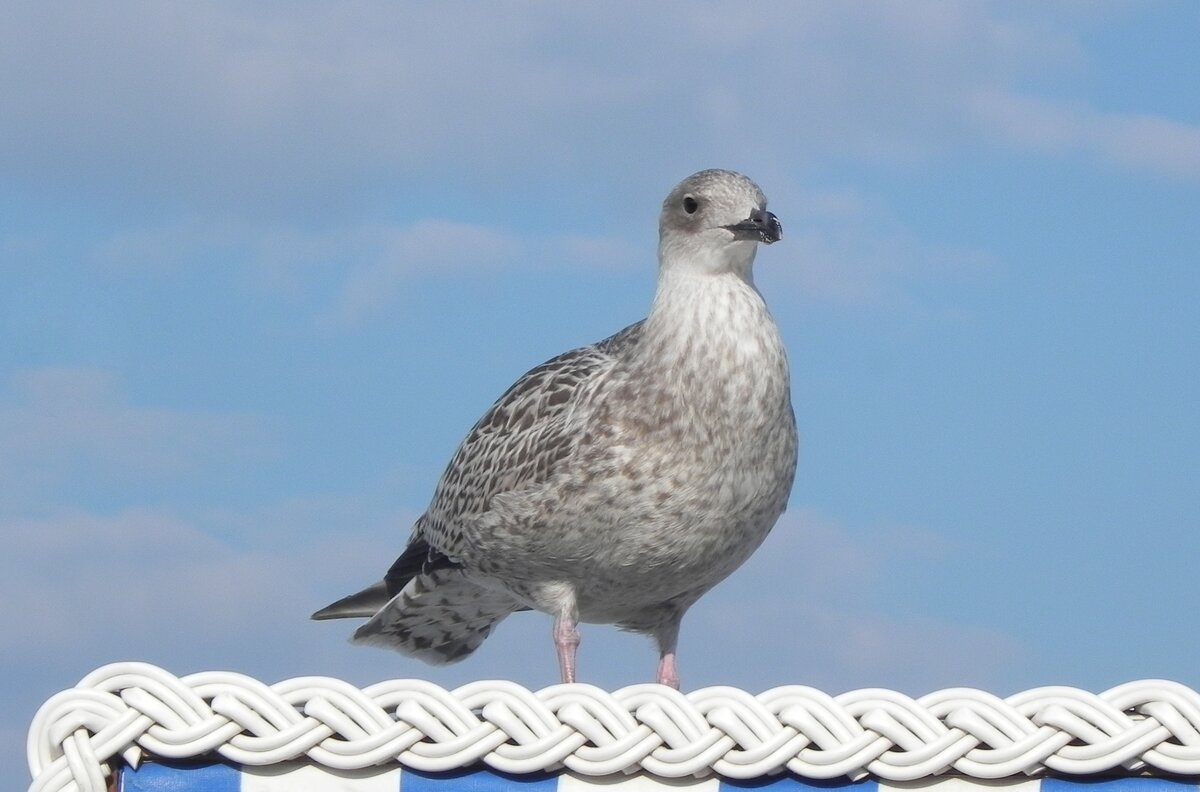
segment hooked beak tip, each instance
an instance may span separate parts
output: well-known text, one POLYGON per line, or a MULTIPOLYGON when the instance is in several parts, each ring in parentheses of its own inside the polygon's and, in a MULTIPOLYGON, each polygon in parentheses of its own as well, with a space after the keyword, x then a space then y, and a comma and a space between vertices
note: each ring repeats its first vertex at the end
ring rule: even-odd
POLYGON ((755 241, 765 244, 771 244, 781 239, 783 235, 782 225, 774 214, 765 210, 755 210, 746 220, 726 227, 739 239, 755 241))

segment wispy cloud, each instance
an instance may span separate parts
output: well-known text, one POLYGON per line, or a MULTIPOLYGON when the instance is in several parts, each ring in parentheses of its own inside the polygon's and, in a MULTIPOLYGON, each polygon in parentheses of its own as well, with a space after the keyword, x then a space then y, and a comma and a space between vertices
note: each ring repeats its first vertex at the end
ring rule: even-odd
POLYGON ((209 218, 204 220, 194 218, 162 225, 122 228, 95 242, 89 252, 88 263, 107 275, 129 277, 169 277, 187 269, 214 268, 244 255, 247 241, 256 235, 250 227, 225 220, 209 218))
POLYGON ((162 7, 137 3, 80 5, 68 18, 32 4, 17 6, 0 33, 0 97, 8 111, 0 122, 0 172, 44 190, 73 184, 81 195, 99 186, 153 203, 165 196, 213 211, 266 217, 294 211, 335 215, 400 183, 416 189, 433 175, 452 183, 516 183, 530 171, 556 173, 562 186, 575 174, 608 171, 614 179, 643 188, 686 169, 698 152, 737 154, 744 168, 842 155, 889 162, 921 161, 973 131, 962 117, 965 98, 985 90, 1002 90, 1030 71, 1079 61, 1076 42, 1051 30, 997 16, 986 4, 903 3, 767 4, 751 16, 721 3, 666 4, 601 14, 584 6, 504 6, 473 8, 445 26, 443 9, 366 4, 330 11, 314 4, 284 16, 239 4, 162 7), (628 167, 630 146, 658 154, 661 170, 628 167), (34 47, 63 54, 31 74, 34 47))
POLYGON ((108 370, 86 368, 52 367, 20 370, 11 375, 0 404, 0 489, 10 505, 23 502, 41 489, 78 475, 104 480, 153 480, 179 475, 232 459, 260 458, 270 450, 270 432, 261 419, 255 417, 130 404, 116 375, 108 370))
MULTIPOLYGON (((553 653, 546 616, 522 615, 503 625, 476 658, 444 672, 392 654, 344 646, 353 622, 314 626, 306 616, 325 602, 374 581, 401 548, 412 515, 375 513, 365 519, 361 504, 343 503, 295 502, 243 514, 185 518, 164 510, 141 508, 106 514, 70 510, 46 517, 0 520, 10 545, 0 565, 0 593, 7 605, 0 615, 0 645, 30 657, 49 656, 71 646, 88 646, 89 657, 200 658, 226 665, 308 669, 336 654, 354 673, 395 667, 449 684, 477 676, 482 668, 538 687, 554 681, 553 653), (225 535, 231 519, 242 527, 233 538, 225 535)), ((881 684, 917 692, 951 684, 988 685, 1025 654, 1015 639, 987 628, 914 616, 906 602, 888 600, 912 562, 943 553, 938 538, 910 529, 873 530, 856 536, 833 520, 804 512, 784 517, 767 543, 741 571, 704 597, 685 619, 681 659, 690 684, 736 684, 752 690, 803 680, 833 690, 881 684)), ((588 625, 581 660, 587 679, 603 685, 626 684, 647 677, 654 667, 653 648, 643 637, 621 637, 612 627, 588 625)))
POLYGON ((634 264, 648 265, 654 259, 654 248, 641 250, 621 237, 579 233, 520 233, 501 227, 430 217, 406 223, 360 222, 310 229, 297 226, 248 227, 216 219, 190 221, 119 231, 93 245, 89 261, 110 276, 129 278, 168 278, 185 271, 210 271, 219 268, 241 270, 241 276, 231 279, 236 286, 285 301, 302 301, 310 303, 314 325, 326 330, 348 329, 393 303, 422 278, 445 276, 467 279, 499 273, 527 274, 551 268, 599 268, 618 272, 634 264))
POLYGON ((40 517, 0 517, 5 547, 0 563, 0 696, 6 703, 0 726, 0 752, 10 777, 20 776, 22 736, 37 705, 100 664, 126 660, 154 662, 180 674, 214 668, 240 671, 266 680, 322 672, 364 683, 422 669, 413 661, 348 645, 349 624, 322 627, 308 619, 310 612, 382 574, 413 516, 381 508, 373 493, 357 493, 328 501, 309 499, 272 504, 244 512, 183 516, 168 507, 139 507, 108 512, 58 508, 40 517))
POLYGON ((1159 116, 1101 112, 1085 103, 1053 101, 1007 92, 986 92, 972 98, 970 110, 975 120, 986 133, 1008 143, 1048 152, 1080 152, 1096 158, 1105 163, 1135 171, 1186 180, 1200 180, 1200 127, 1159 116))
MULTIPOLYGON (((0 614, 0 646, 8 686, 33 668, 71 668, 78 674, 105 662, 134 658, 165 665, 180 673, 197 668, 228 668, 271 678, 293 674, 328 673, 363 682, 404 675, 427 677, 450 688, 486 673, 516 679, 534 687, 550 684, 557 675, 547 621, 538 613, 502 625, 499 637, 464 664, 438 669, 394 653, 348 644, 355 622, 312 622, 308 616, 319 607, 379 579, 402 548, 415 514, 390 508, 367 489, 328 499, 307 498, 275 503, 240 512, 223 511, 184 516, 170 509, 141 507, 109 512, 64 509, 42 517, 0 518, 0 531, 12 539, 0 561, 0 595, 7 605, 0 614)), ((653 655, 647 643, 645 668, 622 662, 607 679, 637 679, 653 667, 653 655)), ((608 641, 595 641, 594 678, 602 678, 608 641)), ((20 725, 0 716, 0 728, 20 725)))
POLYGON ((564 265, 619 269, 641 259, 652 260, 653 252, 637 252, 624 240, 599 236, 530 234, 520 235, 496 228, 439 220, 421 220, 407 227, 378 229, 372 241, 372 252, 350 269, 332 307, 318 319, 325 326, 345 326, 357 322, 395 299, 413 279, 432 273, 470 278, 476 275, 504 270, 526 274, 551 266, 564 265))
POLYGON ((360 566, 365 559, 392 552, 383 530, 374 542, 334 522, 327 531, 307 531, 284 542, 269 514, 254 515, 255 528, 229 540, 213 530, 222 522, 208 518, 201 522, 158 509, 140 508, 109 514, 71 511, 40 518, 9 519, 0 524, 8 540, 0 587, 6 606, 0 616, 0 647, 43 655, 85 645, 95 657, 139 651, 155 656, 193 651, 226 652, 233 659, 246 653, 239 643, 286 639, 294 649, 312 635, 303 631, 307 614, 319 607, 327 582, 347 575, 344 567, 360 566), (69 568, 69 577, 57 574, 69 568))
POLYGON ((423 272, 456 272, 465 275, 514 263, 524 246, 516 236, 499 230, 440 220, 422 220, 406 228, 377 228, 370 242, 372 252, 366 262, 350 271, 331 311, 323 319, 339 324, 353 321, 393 299, 413 276, 423 272))
MULTIPOLYGON (((362 222, 309 229, 298 226, 248 227, 212 219, 121 231, 95 245, 90 260, 110 274, 126 277, 167 277, 180 271, 232 267, 244 272, 232 282, 278 299, 305 302, 316 327, 335 332, 353 329, 395 303, 425 278, 448 276, 467 280, 503 274, 522 276, 547 271, 560 283, 570 283, 572 275, 561 270, 601 269, 613 272, 653 266, 653 245, 617 235, 521 232, 499 226, 428 217, 405 223, 362 222)), ((763 255, 765 260, 784 256, 791 263, 782 274, 766 264, 759 273, 792 286, 813 301, 857 308, 925 309, 912 287, 931 280, 972 280, 996 269, 998 260, 984 249, 947 246, 923 240, 874 199, 853 188, 804 188, 784 181, 773 194, 772 207, 782 212, 787 234, 786 244, 763 255)))
POLYGON ((685 622, 685 637, 702 631, 707 673, 715 666, 730 669, 730 682, 754 689, 801 680, 832 691, 868 686, 895 687, 915 695, 954 684, 990 687, 1028 655, 1016 638, 980 624, 953 623, 918 614, 914 604, 895 599, 906 575, 948 554, 942 538, 904 525, 852 531, 839 522, 807 509, 786 513, 762 547, 732 578, 701 600, 685 622), (751 657, 753 666, 740 671, 751 657))
POLYGON ((786 232, 783 249, 762 254, 770 262, 758 270, 764 279, 770 279, 771 285, 792 286, 806 299, 825 304, 867 310, 898 310, 922 313, 933 309, 920 294, 921 287, 931 282, 973 283, 988 277, 1003 267, 1001 261, 986 249, 962 246, 958 247, 925 240, 876 201, 854 189, 787 190, 772 206, 796 213, 795 221, 789 213, 783 216, 786 232), (789 263, 785 269, 772 265, 782 255, 789 263))

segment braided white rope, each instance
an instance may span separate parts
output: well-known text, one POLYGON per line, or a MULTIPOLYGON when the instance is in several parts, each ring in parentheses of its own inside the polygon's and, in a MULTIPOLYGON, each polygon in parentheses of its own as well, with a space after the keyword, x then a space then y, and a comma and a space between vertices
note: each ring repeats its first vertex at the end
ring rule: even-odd
POLYGON ((890 690, 862 689, 833 697, 804 686, 781 686, 756 696, 730 687, 705 688, 686 695, 659 685, 635 685, 611 693, 583 684, 555 685, 535 693, 506 681, 480 681, 449 691, 420 680, 390 680, 362 689, 332 678, 302 677, 267 685, 237 673, 209 672, 180 677, 143 663, 119 663, 100 668, 44 704, 31 725, 27 749, 34 791, 71 790, 102 792, 114 755, 136 765, 143 751, 162 758, 188 758, 211 752, 242 765, 266 765, 301 757, 333 769, 361 768, 394 761, 421 771, 450 770, 482 762, 496 770, 519 774, 562 767, 592 777, 641 769, 663 778, 715 773, 734 778, 755 778, 785 769, 809 778, 872 775, 897 782, 953 771, 985 780, 1048 769, 1067 774, 1153 769, 1170 774, 1200 774, 1200 693, 1170 681, 1148 680, 1121 685, 1098 695, 1067 687, 1041 687, 1003 699, 975 689, 945 689, 914 699, 890 690))

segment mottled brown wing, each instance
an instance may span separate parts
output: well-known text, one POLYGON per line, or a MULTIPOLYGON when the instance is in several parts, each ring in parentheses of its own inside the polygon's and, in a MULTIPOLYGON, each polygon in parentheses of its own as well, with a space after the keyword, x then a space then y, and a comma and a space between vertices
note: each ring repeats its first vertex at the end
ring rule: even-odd
POLYGON ((584 393, 590 380, 610 367, 623 351, 638 342, 643 322, 639 322, 596 344, 564 353, 532 369, 515 382, 476 423, 457 450, 443 474, 427 512, 418 522, 415 533, 443 552, 454 556, 458 523, 465 518, 477 517, 487 512, 494 497, 547 480, 572 453, 578 438, 568 425, 569 415, 584 393))

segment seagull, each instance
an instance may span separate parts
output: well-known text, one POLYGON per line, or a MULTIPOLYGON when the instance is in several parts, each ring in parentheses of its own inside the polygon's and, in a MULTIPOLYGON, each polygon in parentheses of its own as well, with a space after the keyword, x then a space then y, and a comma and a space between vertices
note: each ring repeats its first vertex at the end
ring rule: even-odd
POLYGON ((458 661, 475 651, 498 623, 515 611, 534 610, 549 614, 562 682, 575 682, 579 622, 609 624, 654 638, 659 652, 656 681, 678 689, 677 644, 682 616, 699 598, 747 560, 786 509, 798 457, 786 353, 779 331, 751 275, 758 246, 779 241, 783 230, 759 186, 738 172, 712 169, 689 176, 670 192, 660 210, 657 289, 646 318, 595 344, 563 353, 524 374, 492 405, 461 442, 438 483, 428 510, 416 521, 405 549, 379 582, 313 613, 312 619, 367 618, 351 641, 391 648, 435 665, 458 661))

